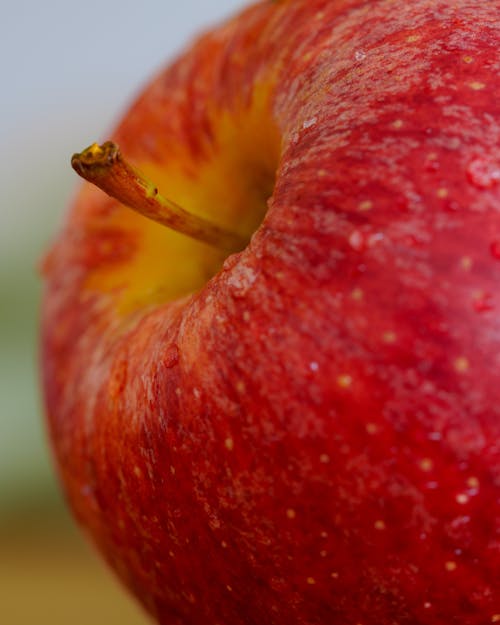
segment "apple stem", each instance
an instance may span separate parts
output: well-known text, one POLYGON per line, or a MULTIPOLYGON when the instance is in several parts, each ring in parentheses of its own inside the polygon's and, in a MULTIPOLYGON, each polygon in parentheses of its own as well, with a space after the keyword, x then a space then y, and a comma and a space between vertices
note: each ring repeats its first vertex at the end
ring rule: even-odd
POLYGON ((146 217, 190 237, 229 252, 241 251, 249 241, 238 234, 220 227, 201 217, 190 213, 174 202, 160 195, 156 186, 128 163, 123 157, 117 144, 109 141, 101 145, 94 143, 80 153, 74 154, 71 160, 72 167, 81 176, 118 201, 146 217))

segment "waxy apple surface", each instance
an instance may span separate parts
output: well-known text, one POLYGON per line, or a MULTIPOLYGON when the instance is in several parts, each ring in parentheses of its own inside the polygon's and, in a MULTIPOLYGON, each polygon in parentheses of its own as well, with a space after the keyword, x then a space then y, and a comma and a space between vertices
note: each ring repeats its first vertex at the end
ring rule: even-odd
POLYGON ((468 0, 359 1, 286 0, 258 3, 205 36, 147 86, 112 135, 128 158, 180 205, 244 235, 254 234, 247 248, 229 256, 143 218, 86 183, 81 189, 64 226, 45 261, 42 352, 46 408, 60 476, 73 512, 118 574, 161 623, 172 625, 484 625, 500 621, 499 573, 500 295, 500 2, 468 0))

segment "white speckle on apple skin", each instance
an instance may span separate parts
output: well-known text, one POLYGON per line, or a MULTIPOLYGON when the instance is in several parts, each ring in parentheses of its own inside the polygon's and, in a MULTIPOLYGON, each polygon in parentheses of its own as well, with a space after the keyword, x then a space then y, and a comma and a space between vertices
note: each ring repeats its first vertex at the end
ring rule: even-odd
POLYGON ((302 127, 303 129, 307 129, 313 127, 317 124, 317 117, 313 117, 313 118, 308 119, 303 122, 302 127))
POLYGON ((230 270, 230 274, 227 280, 227 284, 228 284, 234 297, 241 298, 245 296, 252 287, 257 278, 256 272, 250 267, 240 264, 239 264, 230 270))

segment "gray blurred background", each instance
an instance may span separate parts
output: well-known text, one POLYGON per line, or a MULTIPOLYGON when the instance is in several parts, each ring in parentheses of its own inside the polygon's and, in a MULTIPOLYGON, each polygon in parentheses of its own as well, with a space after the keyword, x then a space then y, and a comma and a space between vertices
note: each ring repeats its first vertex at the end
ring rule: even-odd
POLYGON ((46 444, 38 385, 37 358, 37 320, 40 283, 35 266, 57 227, 78 180, 68 164, 71 154, 106 136, 106 132, 147 79, 196 34, 242 7, 246 0, 196 0, 143 2, 118 0, 88 0, 82 3, 59 0, 3 2, 0 20, 0 290, 0 624, 5 625, 46 625, 96 623, 124 625, 148 622, 143 614, 118 586, 75 529, 66 512, 57 489, 46 444))

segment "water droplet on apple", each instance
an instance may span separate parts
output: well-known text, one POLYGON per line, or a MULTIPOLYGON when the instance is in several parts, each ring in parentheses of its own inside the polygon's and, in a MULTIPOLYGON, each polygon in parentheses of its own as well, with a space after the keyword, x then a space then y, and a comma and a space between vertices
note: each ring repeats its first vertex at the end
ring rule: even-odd
POLYGON ((492 300, 492 295, 488 293, 483 293, 474 300, 474 310, 479 313, 487 312, 492 310, 495 308, 494 304, 492 300))
POLYGON ((491 255, 497 260, 500 260, 500 240, 496 240, 491 243, 490 248, 491 255))
POLYGON ((241 256, 240 252, 235 254, 232 254, 225 259, 222 266, 223 271, 228 271, 232 269, 237 263, 241 256))
POLYGON ((500 180, 500 164, 492 162, 490 159, 484 158, 476 158, 467 166, 467 176, 470 182, 479 189, 489 189, 495 186, 500 180))
POLYGON ((364 60, 366 58, 367 54, 362 50, 357 50, 354 55, 355 59, 355 60, 359 62, 364 60))
POLYGON ((440 441, 442 438, 442 436, 440 432, 435 432, 437 431, 429 433, 428 438, 431 440, 436 441, 440 441))
POLYGON ((385 236, 382 232, 377 232, 370 235, 369 236, 367 242, 369 247, 372 247, 376 245, 384 240, 385 236))
POLYGON ((432 153, 428 154, 424 162, 424 168, 426 171, 433 172, 439 170, 440 166, 440 164, 438 160, 438 155, 435 153, 432 153))
POLYGON ((363 251, 366 246, 366 238, 364 234, 361 230, 357 229, 350 234, 348 241, 351 247, 355 250, 359 252, 363 251))

